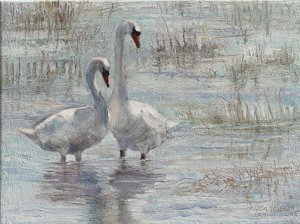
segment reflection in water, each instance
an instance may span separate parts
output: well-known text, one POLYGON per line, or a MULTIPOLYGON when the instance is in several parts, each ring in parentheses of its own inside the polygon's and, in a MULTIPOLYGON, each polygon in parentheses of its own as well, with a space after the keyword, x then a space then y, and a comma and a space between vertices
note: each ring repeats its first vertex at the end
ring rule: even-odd
POLYGON ((130 210, 128 207, 128 199, 132 199, 138 194, 142 194, 148 189, 152 188, 154 183, 162 179, 162 175, 152 173, 147 163, 142 163, 138 166, 129 166, 126 161, 120 160, 118 168, 109 176, 96 172, 96 167, 90 165, 77 163, 59 164, 53 164, 44 171, 44 179, 41 185, 41 189, 40 196, 55 203, 63 203, 64 205, 79 206, 81 211, 89 211, 85 218, 89 224, 98 223, 130 223, 137 222, 131 216, 130 210))
POLYGON ((41 196, 46 198, 56 203, 63 203, 67 205, 74 205, 87 206, 90 213, 88 216, 91 220, 98 220, 99 223, 103 223, 103 216, 101 212, 97 212, 97 210, 101 211, 102 206, 100 198, 102 190, 101 186, 98 180, 97 173, 93 170, 91 166, 85 165, 79 163, 61 164, 57 163, 50 167, 44 171, 44 179, 41 185, 41 196))
POLYGON ((119 212, 118 219, 118 223, 131 223, 136 222, 130 215, 130 211, 128 207, 128 199, 134 198, 138 194, 143 194, 146 190, 151 188, 155 183, 163 179, 163 175, 154 173, 149 170, 148 161, 141 161, 139 167, 133 167, 129 165, 126 160, 121 160, 119 166, 115 172, 111 176, 110 184, 117 192, 117 196, 118 208, 119 212))

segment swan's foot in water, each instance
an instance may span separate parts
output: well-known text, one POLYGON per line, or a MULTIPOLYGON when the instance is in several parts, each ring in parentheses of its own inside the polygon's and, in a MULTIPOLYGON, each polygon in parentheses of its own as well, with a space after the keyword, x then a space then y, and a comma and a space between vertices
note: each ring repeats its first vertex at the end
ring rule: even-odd
POLYGON ((79 152, 75 154, 76 161, 79 162, 81 161, 81 152, 79 152))
POLYGON ((120 150, 120 158, 124 158, 125 156, 125 151, 124 150, 120 150))
POLYGON ((60 161, 61 163, 65 163, 66 161, 66 156, 65 155, 61 155, 61 160, 60 161))
POLYGON ((141 158, 141 160, 145 160, 146 158, 146 154, 142 153, 141 154, 140 160, 141 158))

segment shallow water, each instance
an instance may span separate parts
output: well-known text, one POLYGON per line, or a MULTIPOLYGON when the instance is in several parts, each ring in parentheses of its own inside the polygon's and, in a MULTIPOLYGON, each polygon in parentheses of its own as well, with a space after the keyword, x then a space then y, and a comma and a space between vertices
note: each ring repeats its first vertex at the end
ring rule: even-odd
MULTIPOLYGON (((2 190, 1 211, 3 223, 299 223, 300 210, 299 173, 300 164, 299 145, 300 136, 299 121, 299 37, 297 24, 299 11, 297 4, 287 7, 282 4, 272 4, 272 20, 269 37, 265 37, 264 29, 249 29, 248 43, 244 44, 242 37, 236 35, 237 26, 229 25, 221 14, 222 5, 206 3, 196 5, 173 3, 150 3, 94 4, 81 4, 81 13, 75 18, 69 31, 52 32, 48 38, 49 32, 41 30, 24 31, 9 24, 16 18, 10 12, 11 8, 30 11, 33 5, 4 4, 7 10, 3 16, 5 29, 3 45, 2 84, 2 190), (125 18, 135 18, 142 26, 142 48, 136 51, 130 39, 126 40, 126 67, 128 90, 130 98, 151 104, 169 119, 183 122, 163 145, 150 153, 146 161, 140 161, 138 152, 129 151, 125 160, 120 160, 117 144, 110 133, 99 145, 85 151, 81 163, 75 163, 73 156, 68 156, 66 165, 59 163, 59 154, 44 151, 24 136, 17 132, 17 127, 30 127, 45 116, 68 107, 92 104, 84 79, 85 67, 92 56, 105 55, 110 58, 113 66, 113 35, 115 27, 125 18), (230 70, 224 61, 232 62, 241 58, 241 52, 249 51, 259 45, 263 45, 265 53, 291 45, 296 55, 291 65, 268 63, 261 69, 249 72, 240 81, 241 88, 235 92, 230 70), (165 33, 164 20, 169 24, 169 29, 179 32, 182 26, 195 27, 195 35, 199 35, 198 41, 210 37, 218 43, 213 58, 202 51, 179 53, 177 57, 156 51, 156 33, 165 33), (249 106, 250 119, 254 116, 264 119, 275 119, 260 124, 232 122, 231 117, 227 119, 212 114, 218 110, 221 97, 234 102, 238 91, 244 104, 249 106), (287 10, 293 11, 291 18, 286 18, 287 10), (266 105, 266 95, 271 109, 272 115, 266 105)), ((225 8, 223 15, 232 13, 231 8, 225 8)), ((110 89, 103 93, 107 97, 112 93, 110 89)))

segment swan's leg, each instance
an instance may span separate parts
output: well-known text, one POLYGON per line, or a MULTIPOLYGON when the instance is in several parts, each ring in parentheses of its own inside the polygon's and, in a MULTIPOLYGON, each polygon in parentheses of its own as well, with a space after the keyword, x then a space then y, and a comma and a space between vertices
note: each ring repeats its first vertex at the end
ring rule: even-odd
POLYGON ((66 155, 61 154, 61 161, 60 159, 61 163, 65 163, 66 161, 66 155))
POLYGON ((145 153, 141 153, 141 157, 140 158, 141 160, 145 160, 146 158, 146 154, 145 153))
POLYGON ((124 158, 125 157, 127 148, 126 144, 124 144, 120 141, 118 141, 118 143, 120 151, 120 158, 124 158))
POLYGON ((68 151, 68 150, 67 146, 63 146, 59 148, 58 147, 57 152, 59 152, 61 155, 61 160, 60 161, 61 163, 65 163, 66 162, 66 158, 68 151))
POLYGON ((81 160, 81 152, 79 151, 80 152, 76 152, 75 157, 77 162, 80 162, 81 160))
POLYGON ((143 160, 147 159, 146 158, 146 154, 148 153, 147 147, 144 145, 139 145, 139 148, 141 155, 140 159, 143 160))
POLYGON ((124 158, 125 156, 125 150, 120 150, 120 158, 124 158))

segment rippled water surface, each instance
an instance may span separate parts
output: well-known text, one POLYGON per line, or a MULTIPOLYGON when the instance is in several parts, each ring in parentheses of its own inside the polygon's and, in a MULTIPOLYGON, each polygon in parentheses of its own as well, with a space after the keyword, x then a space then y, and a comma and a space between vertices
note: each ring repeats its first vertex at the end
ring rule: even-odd
MULTIPOLYGON (((299 4, 269 3, 189 3, 185 2, 127 3, 73 3, 56 4, 32 3, 2 3, 3 42, 2 83, 2 170, 1 207, 2 223, 242 223, 299 223, 300 209, 300 165, 299 144, 300 140, 299 37, 299 4), (87 64, 93 56, 105 55, 110 59, 113 68, 114 31, 119 22, 127 18, 136 19, 142 26, 141 48, 136 50, 131 39, 126 39, 126 70, 128 90, 130 98, 150 104, 171 120, 182 122, 163 145, 149 154, 146 161, 140 161, 138 152, 129 151, 124 160, 120 161, 118 147, 110 132, 101 143, 85 151, 81 163, 76 163, 72 156, 68 156, 66 165, 59 163, 59 154, 45 151, 17 131, 17 127, 30 127, 47 115, 65 108, 92 104, 84 76, 87 64)), ((102 93, 109 98, 112 87, 102 93)))

